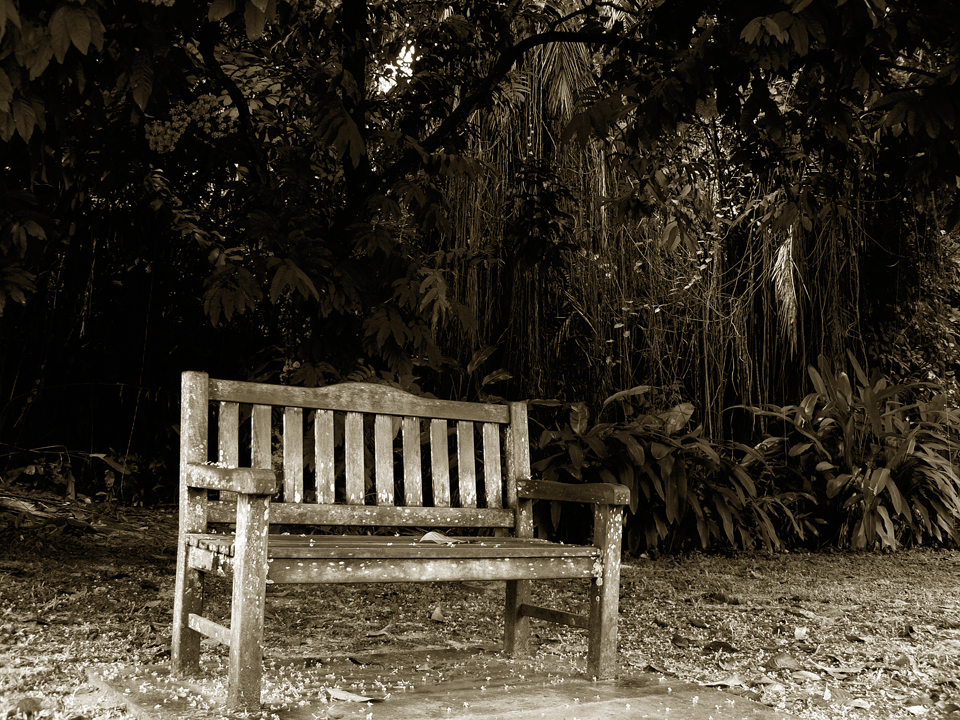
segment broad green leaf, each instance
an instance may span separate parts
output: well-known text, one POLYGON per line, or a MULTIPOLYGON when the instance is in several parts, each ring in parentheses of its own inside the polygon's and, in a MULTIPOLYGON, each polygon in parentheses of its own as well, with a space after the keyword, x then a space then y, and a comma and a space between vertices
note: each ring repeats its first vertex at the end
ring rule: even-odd
POLYGON ((582 480, 582 470, 584 457, 582 448, 576 443, 571 443, 568 447, 568 453, 571 463, 571 472, 578 480, 582 480))
POLYGON ((22 27, 17 7, 15 0, 0 0, 0 40, 1 42, 5 34, 8 19, 15 27, 20 28, 22 27))
POLYGON ((764 17, 761 21, 763 28, 780 42, 785 42, 786 38, 785 33, 774 19, 770 17, 764 17))
POLYGON ((681 403, 674 407, 670 410, 660 415, 664 423, 664 432, 670 436, 680 430, 690 419, 694 411, 694 406, 690 403, 681 403))
POLYGON ((794 14, 798 14, 808 7, 814 0, 795 0, 795 1, 791 10, 794 14))
POLYGON ((826 487, 826 494, 828 498, 833 498, 837 496, 842 488, 848 483, 852 476, 850 473, 844 473, 835 477, 829 478, 826 487))
POLYGON ((669 446, 656 442, 652 442, 649 446, 649 450, 655 459, 660 460, 670 454, 671 450, 669 446))
POLYGON ((895 537, 895 528, 885 506, 881 505, 876 509, 879 517, 874 526, 877 532, 880 536, 883 542, 884 546, 894 549, 898 546, 895 537))
POLYGON ((559 528, 563 505, 558 501, 551 501, 550 506, 551 522, 554 530, 559 528))
POLYGON ((5 72, 0 68, 0 107, 8 108, 10 102, 13 98, 14 94, 14 90, 9 78, 5 72))
POLYGON ((586 433, 588 427, 589 415, 589 410, 584 402, 572 403, 570 414, 570 426, 577 435, 582 435, 586 433))
POLYGON ((685 464, 681 457, 674 465, 672 478, 676 486, 678 499, 681 505, 686 505, 688 496, 688 479, 685 464))
POLYGON ((0 139, 4 142, 9 142, 16 130, 16 126, 12 112, 0 112, 0 139))
POLYGON ((879 438, 883 435, 883 429, 881 419, 881 408, 873 391, 869 386, 864 386, 861 391, 863 406, 869 419, 874 435, 879 438))
POLYGON ((813 443, 809 442, 798 444, 791 447, 788 452, 788 456, 794 457, 799 455, 803 453, 811 447, 812 447, 813 443))
POLYGON ((790 27, 790 34, 793 40, 795 50, 800 57, 807 56, 809 49, 809 36, 805 24, 801 21, 795 21, 790 27))
POLYGON ((99 51, 103 50, 105 28, 99 16, 91 6, 87 4, 84 8, 88 20, 90 32, 90 43, 99 51))
POLYGON ((757 497, 757 491, 753 479, 742 465, 738 464, 733 467, 732 472, 740 482, 742 489, 736 486, 736 491, 740 499, 741 503, 745 503, 746 500, 743 493, 743 489, 751 497, 757 497))
POLYGON ((663 486, 659 477, 649 465, 645 465, 644 469, 648 477, 651 479, 653 486, 661 500, 665 500, 665 492, 663 486))
POLYGON ((266 19, 265 11, 257 6, 252 0, 246 0, 244 14, 246 33, 249 40, 257 40, 262 36, 265 25, 266 19))
POLYGON ((716 496, 715 507, 721 518, 725 534, 731 545, 735 545, 734 529, 730 509, 725 500, 720 496, 716 496))
POLYGON ((626 448, 629 456, 636 465, 641 466, 645 464, 645 456, 643 448, 637 441, 632 434, 626 431, 618 431, 612 435, 619 440, 626 448))
POLYGON ((36 114, 31 103, 21 97, 17 97, 11 104, 11 114, 18 133, 20 134, 24 141, 29 142, 37 122, 36 114))
POLYGON ((886 484, 887 491, 890 496, 893 507, 897 513, 905 516, 908 522, 912 522, 912 518, 909 506, 905 501, 895 481, 891 477, 886 484))
POLYGON ((141 111, 145 111, 147 103, 152 93, 154 79, 153 64, 150 55, 145 52, 139 52, 134 59, 130 75, 130 83, 133 99, 141 111))
POLYGON ((666 496, 664 500, 665 504, 666 520, 671 524, 675 523, 679 517, 679 505, 677 488, 676 484, 668 474, 664 473, 665 486, 666 496))
POLYGON ((236 0, 213 0, 208 11, 208 20, 215 22, 222 20, 232 13, 236 10, 236 0))
POLYGON ((605 406, 611 402, 628 397, 645 394, 651 390, 650 385, 640 385, 626 390, 615 393, 604 400, 602 404, 605 406))
POLYGON ((755 43, 757 37, 759 33, 763 19, 762 17, 756 17, 741 30, 740 38, 751 44, 755 43))
POLYGON ((65 20, 72 43, 82 54, 86 55, 91 43, 92 35, 90 20, 84 9, 73 5, 63 5, 66 15, 65 20))
POLYGON ((54 55, 59 63, 63 63, 68 49, 71 43, 71 38, 68 23, 68 6, 62 5, 52 13, 48 26, 51 38, 52 46, 54 55))
POLYGON ((498 370, 494 371, 483 377, 481 381, 481 386, 482 388, 494 383, 504 381, 513 378, 513 374, 503 368, 498 370))
POLYGON ((490 357, 496 349, 495 346, 489 345, 474 353, 466 369, 467 374, 472 374, 480 364, 490 357))
POLYGON ((825 384, 821 376, 813 366, 809 366, 808 371, 815 388, 818 393, 825 398, 829 398, 825 384))

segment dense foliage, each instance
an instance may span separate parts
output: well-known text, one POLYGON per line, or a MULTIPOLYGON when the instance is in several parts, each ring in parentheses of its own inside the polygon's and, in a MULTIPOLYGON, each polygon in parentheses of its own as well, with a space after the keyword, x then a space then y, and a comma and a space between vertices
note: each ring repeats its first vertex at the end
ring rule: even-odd
MULTIPOLYGON (((452 398, 533 397, 583 408, 569 424, 554 418, 541 449, 557 458, 540 469, 577 481, 603 467, 635 490, 633 544, 662 545, 686 522, 700 541, 777 546, 787 534, 807 541, 816 523, 803 519, 819 491, 746 471, 765 426, 740 406, 785 407, 802 395, 805 370, 820 357, 846 364, 848 352, 901 387, 922 379, 953 392, 958 288, 954 228, 957 218, 960 7, 949 0, 748 0, 486 2, 186 0, 0 0, 0 344, 0 451, 8 468, 42 470, 64 482, 155 488, 175 461, 178 373, 184 369, 310 385, 361 377, 452 398), (617 392, 639 386, 661 388, 643 408, 617 392), (588 427, 585 418, 617 409, 616 419, 588 427), (662 417, 684 407, 683 433, 662 417)), ((888 539, 899 513, 917 541, 946 529, 902 506, 864 500, 862 537, 888 539)), ((857 470, 847 462, 851 482, 829 499, 854 497, 857 470)))

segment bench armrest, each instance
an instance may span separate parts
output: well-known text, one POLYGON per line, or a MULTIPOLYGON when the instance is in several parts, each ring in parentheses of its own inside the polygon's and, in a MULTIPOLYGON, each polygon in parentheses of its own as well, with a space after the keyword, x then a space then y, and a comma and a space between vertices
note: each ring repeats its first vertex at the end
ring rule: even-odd
POLYGON ((230 491, 244 494, 261 495, 271 495, 277 492, 277 479, 275 471, 268 469, 246 468, 226 468, 212 465, 189 463, 186 466, 186 485, 190 487, 213 490, 230 491))
POLYGON ((518 494, 520 498, 565 501, 612 505, 627 505, 630 500, 630 489, 623 485, 610 483, 575 484, 525 479, 518 482, 518 494))

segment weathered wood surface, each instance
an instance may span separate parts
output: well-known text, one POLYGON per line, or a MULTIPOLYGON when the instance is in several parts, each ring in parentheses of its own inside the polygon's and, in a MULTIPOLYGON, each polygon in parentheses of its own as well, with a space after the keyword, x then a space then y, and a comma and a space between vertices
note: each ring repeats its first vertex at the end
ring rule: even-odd
POLYGON ((230 644, 230 629, 222 625, 197 614, 191 614, 188 618, 188 623, 190 628, 228 647, 230 644))
POLYGON ((614 484, 570 485, 532 480, 525 402, 496 405, 439 401, 372 384, 350 383, 324 388, 296 388, 210 379, 203 373, 183 373, 181 419, 181 514, 172 653, 174 674, 197 673, 201 634, 230 646, 228 703, 232 710, 259 710, 265 584, 505 580, 504 650, 523 655, 529 651, 531 617, 588 629, 588 672, 601 679, 615 674, 622 506, 629 502, 629 490, 614 484), (533 538, 534 499, 591 503, 595 509, 594 536, 590 545, 567 546, 533 538), (475 534, 449 543, 421 542, 418 535, 289 535, 270 532, 270 526, 458 528, 475 534), (590 579, 589 616, 531 605, 532 581, 551 578, 590 579), (203 573, 233 576, 233 599, 228 629, 202 616, 203 573), (216 404, 216 446, 213 458, 207 445, 212 402, 216 404), (250 468, 237 467, 244 456, 240 435, 250 437, 250 468), (234 525, 234 534, 211 534, 210 523, 234 525), (220 490, 220 500, 208 499, 208 490, 220 490))
POLYGON ((187 463, 185 470, 187 487, 213 490, 232 491, 238 493, 271 495, 276 491, 277 485, 276 473, 271 469, 224 467, 194 463, 187 463))
POLYGON ((510 420, 509 410, 503 405, 437 400, 413 395, 384 385, 365 383, 347 383, 319 388, 309 388, 209 379, 209 399, 244 403, 366 413, 383 413, 395 415, 507 424, 510 420))
POLYGON ((584 629, 589 628, 589 620, 587 616, 528 604, 522 604, 519 608, 519 614, 523 617, 528 617, 584 629))
MULTIPOLYGON (((529 558, 560 557, 580 557, 599 558, 601 550, 591 545, 564 545, 533 539, 487 537, 466 539, 456 538, 460 542, 444 544, 383 536, 302 536, 268 535, 267 555, 270 559, 285 558, 297 559, 414 558, 451 558, 458 559, 504 557, 529 558)), ((192 546, 233 556, 235 541, 233 536, 208 534, 188 537, 188 543, 192 546)))
POLYGON ((605 504, 614 505, 627 505, 630 500, 630 490, 625 486, 617 484, 601 483, 575 484, 525 479, 520 482, 518 489, 519 496, 523 498, 605 504))
MULTIPOLYGON (((382 507, 369 505, 315 504, 300 504, 274 503, 271 507, 271 523, 276 524, 290 524, 328 526, 421 527, 508 528, 515 527, 515 516, 513 511, 502 509, 485 509, 434 507, 382 507)), ((208 504, 209 521, 217 523, 234 523, 236 507, 233 503, 212 502, 208 504)))
POLYGON ((352 561, 338 560, 276 560, 270 563, 268 578, 271 583, 323 583, 480 581, 507 580, 523 578, 527 581, 539 579, 590 578, 595 572, 596 559, 571 557, 525 558, 492 557, 488 558, 398 558, 383 559, 369 558, 352 561))

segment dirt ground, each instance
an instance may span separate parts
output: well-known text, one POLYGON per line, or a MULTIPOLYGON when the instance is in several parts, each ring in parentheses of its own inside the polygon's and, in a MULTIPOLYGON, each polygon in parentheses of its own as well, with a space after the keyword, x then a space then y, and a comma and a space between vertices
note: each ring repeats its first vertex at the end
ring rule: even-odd
MULTIPOLYGON (((702 555, 630 560, 622 567, 620 657, 624 666, 717 687, 808 719, 960 718, 960 552, 923 549, 888 555, 839 553, 702 555)), ((52 496, 5 492, 8 524, 17 501, 47 514, 20 517, 35 524, 0 532, 0 714, 71 720, 128 717, 125 708, 112 706, 87 682, 87 668, 109 671, 122 665, 162 664, 168 659, 175 559, 176 509, 170 506, 147 509, 64 502, 52 496)), ((459 648, 500 641, 503 583, 437 583, 327 586, 281 586, 268 588, 266 639, 268 661, 426 648, 459 648)), ((537 623, 538 653, 571 658, 586 652, 582 631, 537 623)), ((545 604, 575 609, 585 603, 583 582, 538 583, 545 604)), ((211 581, 209 599, 221 614, 226 612, 227 583, 211 581)), ((223 648, 204 641, 207 652, 223 654, 223 648)))

